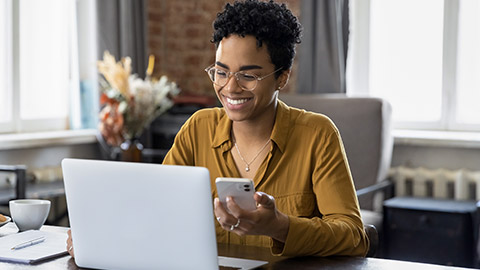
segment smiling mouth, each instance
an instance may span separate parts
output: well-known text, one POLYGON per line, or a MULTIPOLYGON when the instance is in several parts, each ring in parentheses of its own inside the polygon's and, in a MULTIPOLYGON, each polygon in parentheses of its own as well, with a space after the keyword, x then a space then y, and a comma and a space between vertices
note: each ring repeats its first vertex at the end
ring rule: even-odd
POLYGON ((235 105, 239 105, 245 103, 251 99, 251 98, 238 99, 234 99, 226 98, 227 102, 230 104, 235 105))

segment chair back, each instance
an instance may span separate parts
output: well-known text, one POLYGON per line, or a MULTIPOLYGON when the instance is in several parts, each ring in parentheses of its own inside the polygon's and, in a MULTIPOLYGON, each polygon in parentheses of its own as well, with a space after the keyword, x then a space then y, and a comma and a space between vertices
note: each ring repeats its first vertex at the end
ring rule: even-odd
MULTIPOLYGON (((372 185, 386 178, 390 167, 393 145, 393 139, 391 133, 391 107, 389 103, 379 98, 365 97, 348 97, 343 94, 281 94, 279 99, 283 101, 290 106, 324 114, 333 120, 340 132, 344 145, 350 167, 356 188, 359 189, 372 185)), ((373 194, 359 198, 360 205, 362 209, 373 210, 373 194)))
POLYGON ((369 247, 366 257, 374 257, 378 248, 379 243, 379 239, 378 232, 375 226, 370 224, 365 224, 364 227, 364 229, 366 233, 369 240, 369 247))

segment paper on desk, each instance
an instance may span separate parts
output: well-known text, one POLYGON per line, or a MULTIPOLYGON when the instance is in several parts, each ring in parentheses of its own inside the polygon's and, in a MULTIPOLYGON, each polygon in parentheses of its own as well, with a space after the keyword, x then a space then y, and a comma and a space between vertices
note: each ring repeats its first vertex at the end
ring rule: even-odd
POLYGON ((40 231, 36 230, 32 230, 30 231, 22 232, 5 236, 0 238, 0 261, 5 261, 25 263, 33 263, 50 258, 62 255, 67 254, 66 245, 67 234, 65 233, 40 231), (44 242, 16 250, 10 250, 14 246, 43 236, 46 238, 44 242))

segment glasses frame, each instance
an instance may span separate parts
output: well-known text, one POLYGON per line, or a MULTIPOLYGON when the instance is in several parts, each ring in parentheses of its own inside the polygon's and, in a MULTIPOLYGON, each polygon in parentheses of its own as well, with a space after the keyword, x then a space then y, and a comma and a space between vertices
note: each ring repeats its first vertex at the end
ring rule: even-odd
POLYGON ((246 91, 251 91, 255 90, 256 86, 258 85, 258 81, 260 81, 274 74, 283 68, 281 67, 272 72, 268 74, 263 76, 259 76, 243 71, 238 71, 236 72, 221 70, 226 72, 227 74, 227 79, 224 85, 223 85, 216 83, 210 74, 210 71, 216 69, 214 70, 218 70, 219 69, 215 67, 215 64, 213 64, 208 67, 204 69, 207 74, 209 78, 213 83, 214 84, 220 87, 223 87, 228 84, 229 81, 233 74, 234 76, 238 86, 242 89, 246 91), (238 74, 243 74, 254 77, 255 83, 255 85, 252 89, 248 89, 239 84, 239 82, 240 78, 239 78, 238 74))

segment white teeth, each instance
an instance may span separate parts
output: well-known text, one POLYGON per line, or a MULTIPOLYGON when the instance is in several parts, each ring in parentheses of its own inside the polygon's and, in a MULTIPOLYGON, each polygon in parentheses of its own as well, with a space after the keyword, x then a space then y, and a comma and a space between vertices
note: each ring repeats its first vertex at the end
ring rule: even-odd
POLYGON ((243 104, 244 103, 248 101, 250 99, 234 99, 226 98, 228 103, 232 104, 233 105, 243 104))

